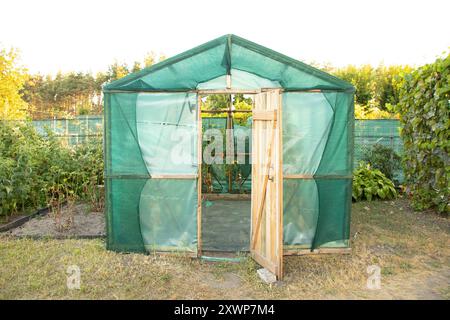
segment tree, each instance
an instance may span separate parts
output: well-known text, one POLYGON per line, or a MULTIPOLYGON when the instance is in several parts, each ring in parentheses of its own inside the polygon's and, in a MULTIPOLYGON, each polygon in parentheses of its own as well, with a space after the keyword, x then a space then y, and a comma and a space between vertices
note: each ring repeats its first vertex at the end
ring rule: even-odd
POLYGON ((411 72, 412 68, 409 66, 395 65, 387 67, 383 65, 380 65, 374 70, 372 83, 373 89, 373 98, 376 103, 376 106, 382 110, 390 111, 391 106, 395 106, 399 101, 399 93, 401 81, 405 75, 411 72))
POLYGON ((119 63, 116 61, 111 65, 110 65, 108 70, 109 78, 110 81, 116 80, 121 78, 125 76, 130 72, 127 64, 125 63, 119 63))
POLYGON ((140 71, 142 69, 141 67, 141 63, 139 61, 135 61, 131 70, 132 73, 140 71))
POLYGON ((373 67, 370 65, 366 65, 359 67, 352 65, 339 69, 337 69, 334 73, 336 76, 351 83, 355 86, 356 90, 356 103, 364 106, 368 107, 370 101, 373 97, 373 67))
POLYGON ((22 98, 21 91, 27 78, 26 70, 22 67, 18 65, 18 52, 13 49, 7 50, 2 48, 0 51, 0 120, 13 120, 26 118, 28 114, 28 105, 22 98))

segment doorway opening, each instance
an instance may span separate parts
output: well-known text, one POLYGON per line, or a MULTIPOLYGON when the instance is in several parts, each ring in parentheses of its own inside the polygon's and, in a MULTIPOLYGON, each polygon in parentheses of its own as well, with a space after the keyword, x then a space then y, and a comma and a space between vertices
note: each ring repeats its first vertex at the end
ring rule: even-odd
MULTIPOLYGON (((250 251, 252 257, 261 265, 281 279, 283 254, 282 235, 283 230, 282 189, 283 184, 282 165, 282 121, 281 112, 282 105, 281 88, 266 88, 255 92, 250 100, 252 104, 243 109, 237 109, 238 100, 234 99, 236 94, 228 92, 223 107, 212 107, 207 96, 204 101, 201 95, 198 96, 198 121, 202 124, 203 114, 226 114, 227 120, 225 130, 213 129, 203 130, 203 126, 199 125, 198 158, 202 165, 199 169, 198 182, 198 202, 197 213, 198 233, 197 254, 204 257, 205 252, 218 252, 223 258, 225 252, 250 251), (211 164, 225 166, 225 172, 228 179, 228 187, 225 192, 213 193, 211 164), (239 135, 233 124, 240 112, 245 113, 247 120, 251 117, 251 126, 247 136, 240 131, 239 135), (251 182, 250 194, 245 192, 242 181, 246 181, 250 176, 251 182), (237 177, 239 181, 239 193, 233 192, 233 183, 237 177), (248 176, 244 177, 243 170, 238 166, 249 166, 248 176), (207 191, 203 195, 203 183, 207 191)), ((216 99, 220 102, 224 97, 219 95, 216 99)))
POLYGON ((249 251, 250 243, 251 213, 251 189, 252 181, 251 148, 252 110, 254 102, 253 94, 209 94, 199 97, 201 114, 202 134, 201 203, 201 230, 202 252, 212 256, 229 256, 233 253, 249 251))

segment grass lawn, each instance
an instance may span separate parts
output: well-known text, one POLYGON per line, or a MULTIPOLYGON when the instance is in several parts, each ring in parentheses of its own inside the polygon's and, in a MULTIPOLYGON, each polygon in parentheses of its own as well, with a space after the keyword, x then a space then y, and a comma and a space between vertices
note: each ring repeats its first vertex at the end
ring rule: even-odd
POLYGON ((24 299, 29 298, 52 299, 245 299, 360 299, 369 298, 382 299, 450 299, 450 224, 448 219, 429 212, 421 213, 413 212, 405 200, 391 201, 360 202, 353 205, 351 238, 352 254, 291 257, 285 257, 285 279, 281 284, 269 286, 262 283, 256 273, 258 265, 249 258, 240 263, 219 263, 207 262, 180 256, 171 257, 136 254, 121 254, 105 251, 104 240, 37 240, 0 237, 0 299, 24 299), (381 288, 377 290, 366 289, 367 269, 369 265, 378 265, 381 269, 381 288), (67 268, 72 265, 80 266, 81 273, 81 288, 72 290, 67 289, 67 268))

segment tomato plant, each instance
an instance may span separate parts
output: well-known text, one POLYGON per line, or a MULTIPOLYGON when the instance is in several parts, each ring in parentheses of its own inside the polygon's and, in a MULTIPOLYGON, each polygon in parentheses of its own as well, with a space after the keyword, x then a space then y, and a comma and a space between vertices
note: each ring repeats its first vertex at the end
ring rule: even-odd
POLYGON ((94 140, 87 144, 72 148, 62 146, 59 140, 50 131, 44 136, 37 133, 31 124, 27 123, 0 121, 0 216, 5 216, 20 212, 24 212, 44 206, 59 204, 69 198, 82 199, 89 199, 89 193, 91 189, 103 184, 103 169, 102 146, 101 140, 94 140))

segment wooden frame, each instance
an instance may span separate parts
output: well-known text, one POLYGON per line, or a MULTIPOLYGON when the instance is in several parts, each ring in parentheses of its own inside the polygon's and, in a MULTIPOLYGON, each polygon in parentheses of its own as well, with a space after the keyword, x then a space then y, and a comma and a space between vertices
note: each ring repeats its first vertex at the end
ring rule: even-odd
POLYGON ((114 175, 105 175, 105 178, 114 179, 197 179, 199 175, 195 174, 140 174, 120 175, 116 175, 112 174, 114 175))
MULTIPOLYGON (((215 94, 250 94, 254 95, 261 92, 261 90, 251 90, 231 89, 231 77, 227 78, 227 89, 223 90, 196 90, 197 96, 198 120, 198 162, 199 166, 198 173, 198 183, 197 190, 198 194, 197 205, 197 240, 198 238, 197 254, 198 258, 202 256, 202 239, 201 235, 202 229, 202 197, 203 199, 202 190, 202 174, 201 170, 202 160, 202 120, 201 113, 228 113, 228 119, 232 113, 245 112, 253 112, 253 110, 232 110, 232 99, 230 99, 230 107, 226 110, 201 110, 202 100, 202 96, 205 96, 215 94)), ((228 200, 242 200, 243 196, 230 194, 228 196, 218 195, 210 194, 212 195, 208 195, 209 199, 216 199, 225 198, 228 200)), ((245 195, 244 199, 248 199, 249 195, 245 195)), ((230 123, 229 119, 227 122, 230 123)))
POLYGON ((281 213, 278 218, 279 218, 278 224, 279 228, 279 247, 278 249, 282 258, 281 257, 280 272, 280 281, 284 274, 284 263, 283 258, 284 254, 283 235, 284 228, 283 223, 283 218, 284 214, 283 209, 283 138, 282 131, 283 127, 282 118, 282 90, 279 91, 279 96, 277 117, 278 121, 279 128, 278 140, 279 138, 278 144, 280 149, 279 156, 278 178, 278 182, 281 187, 278 195, 280 199, 278 202, 279 207, 278 209, 281 213))
POLYGON ((212 113, 210 114, 219 113, 250 113, 253 111, 251 110, 202 110, 202 113, 212 113))
POLYGON ((197 123, 198 129, 197 144, 197 154, 198 170, 197 191, 198 195, 197 204, 197 256, 201 258, 202 252, 202 239, 201 235, 202 221, 202 146, 203 142, 202 135, 202 129, 201 104, 202 102, 200 93, 197 96, 197 123))
POLYGON ((298 256, 303 255, 307 255, 328 254, 351 254, 351 248, 319 248, 312 251, 309 249, 288 249, 284 250, 284 256, 292 256, 296 255, 298 256))
POLYGON ((283 178, 286 179, 350 179, 354 178, 352 176, 342 175, 320 175, 302 174, 291 174, 287 175, 284 175, 283 178))
POLYGON ((195 179, 199 176, 196 174, 171 174, 173 175, 167 174, 154 174, 150 175, 151 180, 152 179, 195 179))
MULTIPOLYGON (((177 90, 161 90, 157 91, 135 90, 131 91, 127 90, 104 90, 104 93, 128 93, 132 94, 141 93, 151 94, 170 93, 196 93, 201 95, 216 94, 255 94, 269 90, 274 88, 248 89, 233 89, 229 88, 227 89, 214 89, 184 90, 183 89, 177 90)), ((326 89, 293 89, 285 90, 281 88, 276 88, 283 92, 298 92, 307 93, 330 92, 349 92, 348 90, 326 89)))

